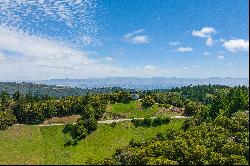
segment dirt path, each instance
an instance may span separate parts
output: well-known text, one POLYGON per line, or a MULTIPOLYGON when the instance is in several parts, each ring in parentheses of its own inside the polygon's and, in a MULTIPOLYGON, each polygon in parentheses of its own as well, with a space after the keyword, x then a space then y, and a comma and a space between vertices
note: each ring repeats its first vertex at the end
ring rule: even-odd
MULTIPOLYGON (((110 124, 114 122, 115 122, 130 121, 134 119, 116 119, 112 120, 107 120, 99 121, 96 123, 103 124, 110 124)), ((45 124, 35 125, 38 126, 53 126, 64 125, 68 123, 58 123, 56 124, 45 124)), ((169 118, 178 119, 184 118, 188 118, 190 117, 182 116, 173 116, 169 118)), ((145 119, 143 118, 133 118, 136 119, 145 119)), ((157 117, 150 117, 154 119, 155 118, 157 117)), ((76 124, 74 123, 76 122, 72 123, 70 124, 76 124)))

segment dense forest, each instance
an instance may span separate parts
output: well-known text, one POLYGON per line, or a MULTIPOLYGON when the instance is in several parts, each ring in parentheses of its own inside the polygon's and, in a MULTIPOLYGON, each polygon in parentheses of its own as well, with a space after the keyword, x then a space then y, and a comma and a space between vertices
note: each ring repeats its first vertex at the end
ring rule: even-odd
MULTIPOLYGON (((203 85, 201 86, 188 86, 164 90, 158 90, 136 91, 117 89, 104 93, 95 92, 89 93, 83 93, 76 95, 66 97, 60 96, 55 96, 53 91, 45 91, 41 94, 23 93, 20 89, 13 93, 2 91, 0 97, 0 129, 4 130, 17 123, 24 124, 40 124, 45 120, 52 117, 59 117, 77 114, 81 116, 75 124, 67 124, 62 132, 69 133, 71 137, 65 142, 65 146, 76 145, 78 141, 84 138, 97 129, 97 122, 105 112, 107 103, 127 103, 133 100, 140 100, 143 108, 151 108, 156 102, 159 106, 168 108, 170 105, 185 109, 184 114, 190 117, 185 122, 180 131, 173 131, 169 130, 164 133, 159 133, 154 139, 141 142, 131 140, 129 146, 118 149, 112 158, 107 158, 101 162, 90 161, 93 164, 169 164, 179 164, 183 165, 190 164, 247 164, 249 160, 249 88, 245 86, 231 87, 216 85, 203 85), (135 94, 139 97, 135 98, 135 94)), ((170 122, 168 117, 151 120, 146 118, 142 121, 134 120, 134 125, 145 125, 149 126, 161 124, 170 122)))
POLYGON ((14 82, 0 82, 0 93, 4 91, 11 95, 18 91, 22 94, 27 95, 25 94, 30 94, 37 97, 46 96, 61 98, 71 96, 80 96, 84 95, 88 93, 90 94, 97 93, 108 93, 120 90, 129 91, 123 88, 115 87, 93 88, 91 89, 83 89, 75 87, 60 86, 52 85, 38 84, 27 82, 18 83, 14 82))

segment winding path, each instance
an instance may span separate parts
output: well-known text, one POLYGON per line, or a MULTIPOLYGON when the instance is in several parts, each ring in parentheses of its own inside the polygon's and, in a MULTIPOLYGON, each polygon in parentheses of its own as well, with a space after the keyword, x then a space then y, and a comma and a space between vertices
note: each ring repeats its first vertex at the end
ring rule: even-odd
MULTIPOLYGON (((131 119, 119 119, 107 120, 99 121, 96 123, 103 124, 110 124, 114 122, 130 121, 134 119, 145 119, 143 118, 135 118, 131 119)), ((38 126, 53 126, 64 125, 68 123, 59 123, 57 124, 45 124, 35 125, 38 126)), ((177 119, 190 118, 186 116, 173 116, 169 118, 177 119)), ((153 119, 156 118, 158 117, 156 117, 149 117, 153 119)), ((70 124, 76 124, 74 123, 76 122, 72 123, 70 124)))

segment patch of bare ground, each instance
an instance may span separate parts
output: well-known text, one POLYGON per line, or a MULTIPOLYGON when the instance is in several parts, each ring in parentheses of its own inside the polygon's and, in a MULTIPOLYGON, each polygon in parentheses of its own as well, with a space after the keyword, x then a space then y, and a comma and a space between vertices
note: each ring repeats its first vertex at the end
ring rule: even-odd
POLYGON ((182 115, 185 109, 186 108, 182 108, 171 106, 169 108, 161 107, 152 115, 157 116, 163 116, 170 115, 168 116, 178 115, 182 115))
POLYGON ((70 115, 72 116, 58 117, 53 117, 44 121, 42 124, 54 124, 65 123, 69 123, 76 122, 79 117, 80 119, 80 115, 70 115))
POLYGON ((25 126, 25 124, 16 124, 12 126, 7 130, 9 131, 8 134, 12 136, 9 138, 14 138, 14 139, 20 136, 23 131, 23 126, 25 126))
POLYGON ((109 112, 105 112, 102 117, 101 120, 117 119, 121 119, 125 118, 130 114, 128 113, 119 113, 109 112))
POLYGON ((112 110, 112 104, 108 103, 106 106, 106 110, 107 112, 111 112, 112 110))
POLYGON ((142 111, 143 110, 141 101, 137 100, 136 102, 135 100, 135 107, 137 110, 142 111))

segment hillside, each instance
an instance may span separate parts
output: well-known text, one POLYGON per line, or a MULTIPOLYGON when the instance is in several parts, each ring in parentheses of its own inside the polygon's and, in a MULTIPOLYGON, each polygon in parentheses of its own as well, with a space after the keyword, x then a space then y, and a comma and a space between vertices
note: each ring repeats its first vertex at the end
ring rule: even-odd
POLYGON ((164 125, 152 128, 142 127, 135 128, 130 122, 117 124, 114 128, 106 124, 100 124, 97 130, 89 135, 76 146, 64 147, 65 136, 62 132, 63 126, 51 126, 45 127, 25 125, 15 125, 4 131, 0 131, 0 152, 0 163, 3 164, 82 164, 91 159, 100 160, 106 157, 110 157, 115 151, 115 149, 128 145, 131 138, 139 141, 152 138, 159 132, 163 132, 171 128, 178 130, 183 122, 183 120, 176 120, 167 125, 164 125))

